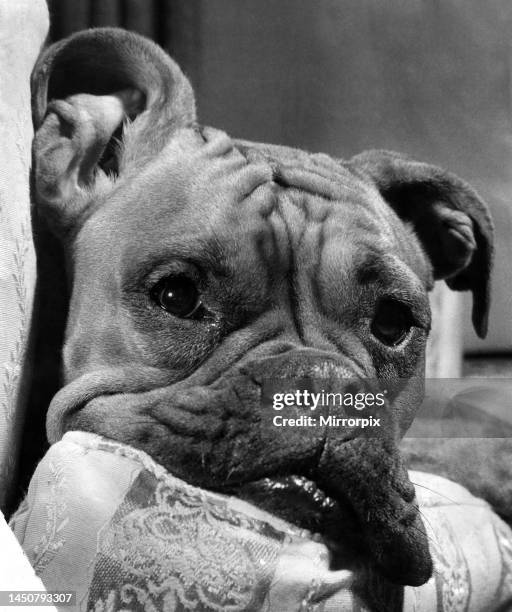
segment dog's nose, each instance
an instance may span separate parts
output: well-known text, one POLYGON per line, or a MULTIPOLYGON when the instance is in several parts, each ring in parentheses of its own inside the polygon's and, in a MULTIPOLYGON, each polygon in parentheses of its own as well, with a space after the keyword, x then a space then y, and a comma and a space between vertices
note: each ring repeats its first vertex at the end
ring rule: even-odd
MULTIPOLYGON (((360 433, 369 434, 362 430, 370 424, 384 425, 389 413, 385 390, 381 389, 378 381, 362 377, 350 364, 345 362, 339 357, 316 350, 293 350, 252 361, 240 367, 239 372, 253 384, 259 388, 262 406, 273 405, 275 410, 275 398, 287 396, 286 408, 282 408, 284 414, 296 409, 300 412, 309 409, 320 417, 316 423, 317 427, 341 425, 346 439, 357 437, 360 433), (369 417, 378 418, 377 422, 369 417), (292 401, 292 396, 296 398, 296 402, 292 401), (345 418, 349 420, 338 421, 345 418)), ((371 433, 379 435, 375 428, 371 433)))

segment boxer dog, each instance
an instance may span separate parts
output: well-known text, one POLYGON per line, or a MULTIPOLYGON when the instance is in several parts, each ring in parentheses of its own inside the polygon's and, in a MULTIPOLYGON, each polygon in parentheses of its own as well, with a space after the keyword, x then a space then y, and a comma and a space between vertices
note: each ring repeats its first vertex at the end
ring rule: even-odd
MULTIPOLYGON (((428 540, 398 447, 424 394, 424 354, 430 323, 428 292, 436 279, 444 279, 453 290, 470 290, 473 295, 473 323, 479 336, 486 335, 492 250, 492 225, 487 208, 471 187, 451 173, 388 151, 367 151, 346 161, 283 147, 240 141, 197 122, 192 88, 178 67, 158 46, 143 37, 113 28, 81 32, 47 49, 34 70, 34 188, 38 209, 61 240, 66 256, 71 297, 64 350, 64 385, 49 407, 46 430, 51 444, 72 428, 92 432, 141 448, 176 476, 197 486, 237 495, 320 533, 336 558, 351 533, 357 557, 397 584, 421 585, 433 572, 428 540), (276 427, 262 398, 266 379, 317 378, 327 388, 355 392, 369 391, 372 379, 389 382, 393 389, 380 413, 381 426, 375 433, 358 427, 276 427)), ((286 416, 299 416, 300 406, 288 406, 286 416)), ((348 414, 343 407, 328 409, 334 417, 348 414)))

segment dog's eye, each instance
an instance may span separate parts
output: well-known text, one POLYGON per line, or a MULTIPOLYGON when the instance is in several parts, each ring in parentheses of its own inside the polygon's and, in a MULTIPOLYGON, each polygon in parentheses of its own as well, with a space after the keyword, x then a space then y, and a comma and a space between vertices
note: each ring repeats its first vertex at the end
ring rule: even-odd
POLYGON ((383 299, 378 304, 371 325, 371 332, 379 341, 388 346, 397 346, 404 340, 413 325, 412 317, 409 307, 405 304, 393 299, 383 299))
POLYGON ((193 281, 185 276, 170 276, 161 280, 154 288, 152 292, 152 298, 161 308, 177 317, 184 318, 190 318, 197 312, 201 305, 198 289, 193 281))

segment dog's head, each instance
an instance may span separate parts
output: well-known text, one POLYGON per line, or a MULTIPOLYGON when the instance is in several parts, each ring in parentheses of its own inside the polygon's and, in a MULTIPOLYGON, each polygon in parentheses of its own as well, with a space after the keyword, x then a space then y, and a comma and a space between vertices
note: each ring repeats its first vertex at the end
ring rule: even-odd
MULTIPOLYGON (((34 70, 34 184, 38 207, 62 240, 67 258, 71 297, 64 354, 65 384, 48 411, 48 435, 53 443, 69 428, 91 431, 140 447, 176 475, 196 485, 234 493, 322 533, 332 551, 357 528, 360 553, 394 581, 418 585, 430 577, 431 565, 426 535, 397 446, 422 399, 425 344, 431 321, 427 294, 436 279, 445 279, 451 288, 474 293, 473 322, 479 335, 486 334, 493 227, 485 205, 468 185, 451 174, 393 153, 372 150, 345 161, 281 147, 234 141, 222 132, 197 125, 192 88, 177 66, 160 48, 145 39, 117 29, 82 32, 48 49, 34 70), (393 382, 393 392, 380 412, 383 426, 371 435, 355 427, 277 427, 260 398, 265 379, 317 378, 328 388, 331 379, 342 380, 337 391, 366 392, 372 378, 393 382)), ((301 407, 288 406, 286 417, 301 415, 301 407)), ((335 417, 347 415, 342 407, 330 411, 335 417)))

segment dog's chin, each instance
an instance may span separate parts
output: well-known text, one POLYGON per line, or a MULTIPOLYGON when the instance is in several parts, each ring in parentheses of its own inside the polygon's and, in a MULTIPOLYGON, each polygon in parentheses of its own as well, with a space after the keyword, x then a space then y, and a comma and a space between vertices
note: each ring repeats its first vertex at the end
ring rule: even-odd
POLYGON ((330 554, 330 566, 332 570, 345 569, 357 571, 373 568, 394 584, 418 586, 425 583, 430 578, 432 570, 430 554, 417 508, 412 505, 403 518, 401 524, 384 536, 384 542, 380 541, 380 533, 374 538, 375 542, 370 541, 362 522, 347 499, 334 499, 326 494, 314 481, 303 476, 291 475, 264 479, 241 485, 231 492, 238 497, 252 503, 306 531, 306 535, 325 544, 330 554), (395 530, 396 541, 392 541, 395 530))

